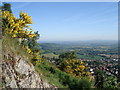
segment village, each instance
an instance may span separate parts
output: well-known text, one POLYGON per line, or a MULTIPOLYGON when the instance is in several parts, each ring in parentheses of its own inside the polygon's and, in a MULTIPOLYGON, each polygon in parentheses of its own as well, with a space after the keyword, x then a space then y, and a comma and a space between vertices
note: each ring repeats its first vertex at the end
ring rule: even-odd
POLYGON ((105 72, 107 74, 105 75, 118 77, 118 58, 108 58, 110 59, 105 59, 95 60, 81 59, 82 61, 86 63, 86 66, 90 66, 87 68, 89 68, 89 72, 90 71, 92 76, 94 76, 94 71, 97 69, 105 72))

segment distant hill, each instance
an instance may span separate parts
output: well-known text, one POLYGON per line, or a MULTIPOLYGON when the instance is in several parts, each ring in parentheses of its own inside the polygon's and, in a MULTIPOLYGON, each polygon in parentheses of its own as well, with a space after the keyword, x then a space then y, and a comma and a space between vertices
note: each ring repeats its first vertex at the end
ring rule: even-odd
POLYGON ((73 45, 78 46, 76 45, 80 45, 84 46, 82 45, 87 46, 93 46, 106 45, 116 45, 117 46, 118 45, 118 41, 116 40, 87 40, 83 41, 52 41, 38 42, 42 44, 44 43, 48 43, 46 44, 53 45, 53 44, 56 45, 58 44, 61 45, 59 44, 64 45, 73 45))

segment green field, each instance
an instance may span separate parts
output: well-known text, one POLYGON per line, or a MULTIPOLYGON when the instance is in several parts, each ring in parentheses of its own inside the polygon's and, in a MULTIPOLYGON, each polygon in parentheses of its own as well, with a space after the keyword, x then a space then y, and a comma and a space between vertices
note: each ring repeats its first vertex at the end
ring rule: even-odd
POLYGON ((41 49, 45 52, 41 53, 46 57, 51 57, 49 58, 55 57, 61 54, 62 53, 74 51, 79 59, 92 59, 96 60, 105 59, 105 56, 101 56, 100 54, 111 55, 118 55, 118 53, 117 42, 116 44, 112 44, 112 42, 109 46, 109 44, 105 44, 105 46, 103 42, 103 44, 101 43, 87 45, 75 44, 73 46, 73 43, 69 44, 65 44, 49 43, 42 43, 41 45, 40 43, 41 49))
POLYGON ((47 54, 43 54, 41 55, 49 58, 54 58, 52 57, 57 58, 58 58, 58 55, 57 55, 53 53, 45 53, 47 54))
POLYGON ((104 57, 96 55, 97 56, 89 55, 81 55, 77 54, 77 57, 81 59, 92 59, 97 60, 105 58, 104 57))

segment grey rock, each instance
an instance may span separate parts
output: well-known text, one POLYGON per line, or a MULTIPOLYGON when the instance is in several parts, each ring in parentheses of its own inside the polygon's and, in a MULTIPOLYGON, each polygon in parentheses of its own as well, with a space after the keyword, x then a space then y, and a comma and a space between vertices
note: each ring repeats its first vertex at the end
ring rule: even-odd
POLYGON ((28 63, 28 58, 23 57, 19 56, 15 55, 17 56, 14 56, 15 61, 14 62, 13 64, 13 59, 10 59, 14 57, 7 57, 11 55, 4 55, 10 60, 4 61, 6 60, 3 60, 2 67, 2 77, 4 77, 3 81, 1 82, 5 82, 5 85, 3 85, 3 88, 7 87, 14 88, 50 88, 57 89, 57 87, 53 85, 51 85, 46 81, 42 80, 42 79, 39 74, 35 71, 34 66, 30 63, 28 63))

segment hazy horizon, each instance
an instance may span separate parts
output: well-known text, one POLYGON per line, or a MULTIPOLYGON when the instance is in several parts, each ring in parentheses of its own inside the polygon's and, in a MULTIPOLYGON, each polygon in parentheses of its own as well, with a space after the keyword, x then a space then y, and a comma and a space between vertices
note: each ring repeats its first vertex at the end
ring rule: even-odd
POLYGON ((47 41, 43 40, 44 41, 40 40, 37 42, 42 43, 49 43, 62 42, 94 42, 92 41, 97 42, 117 42, 118 44, 118 40, 78 40, 74 41, 76 40, 72 41, 66 41, 68 40, 64 41, 56 40, 51 41, 47 41))

